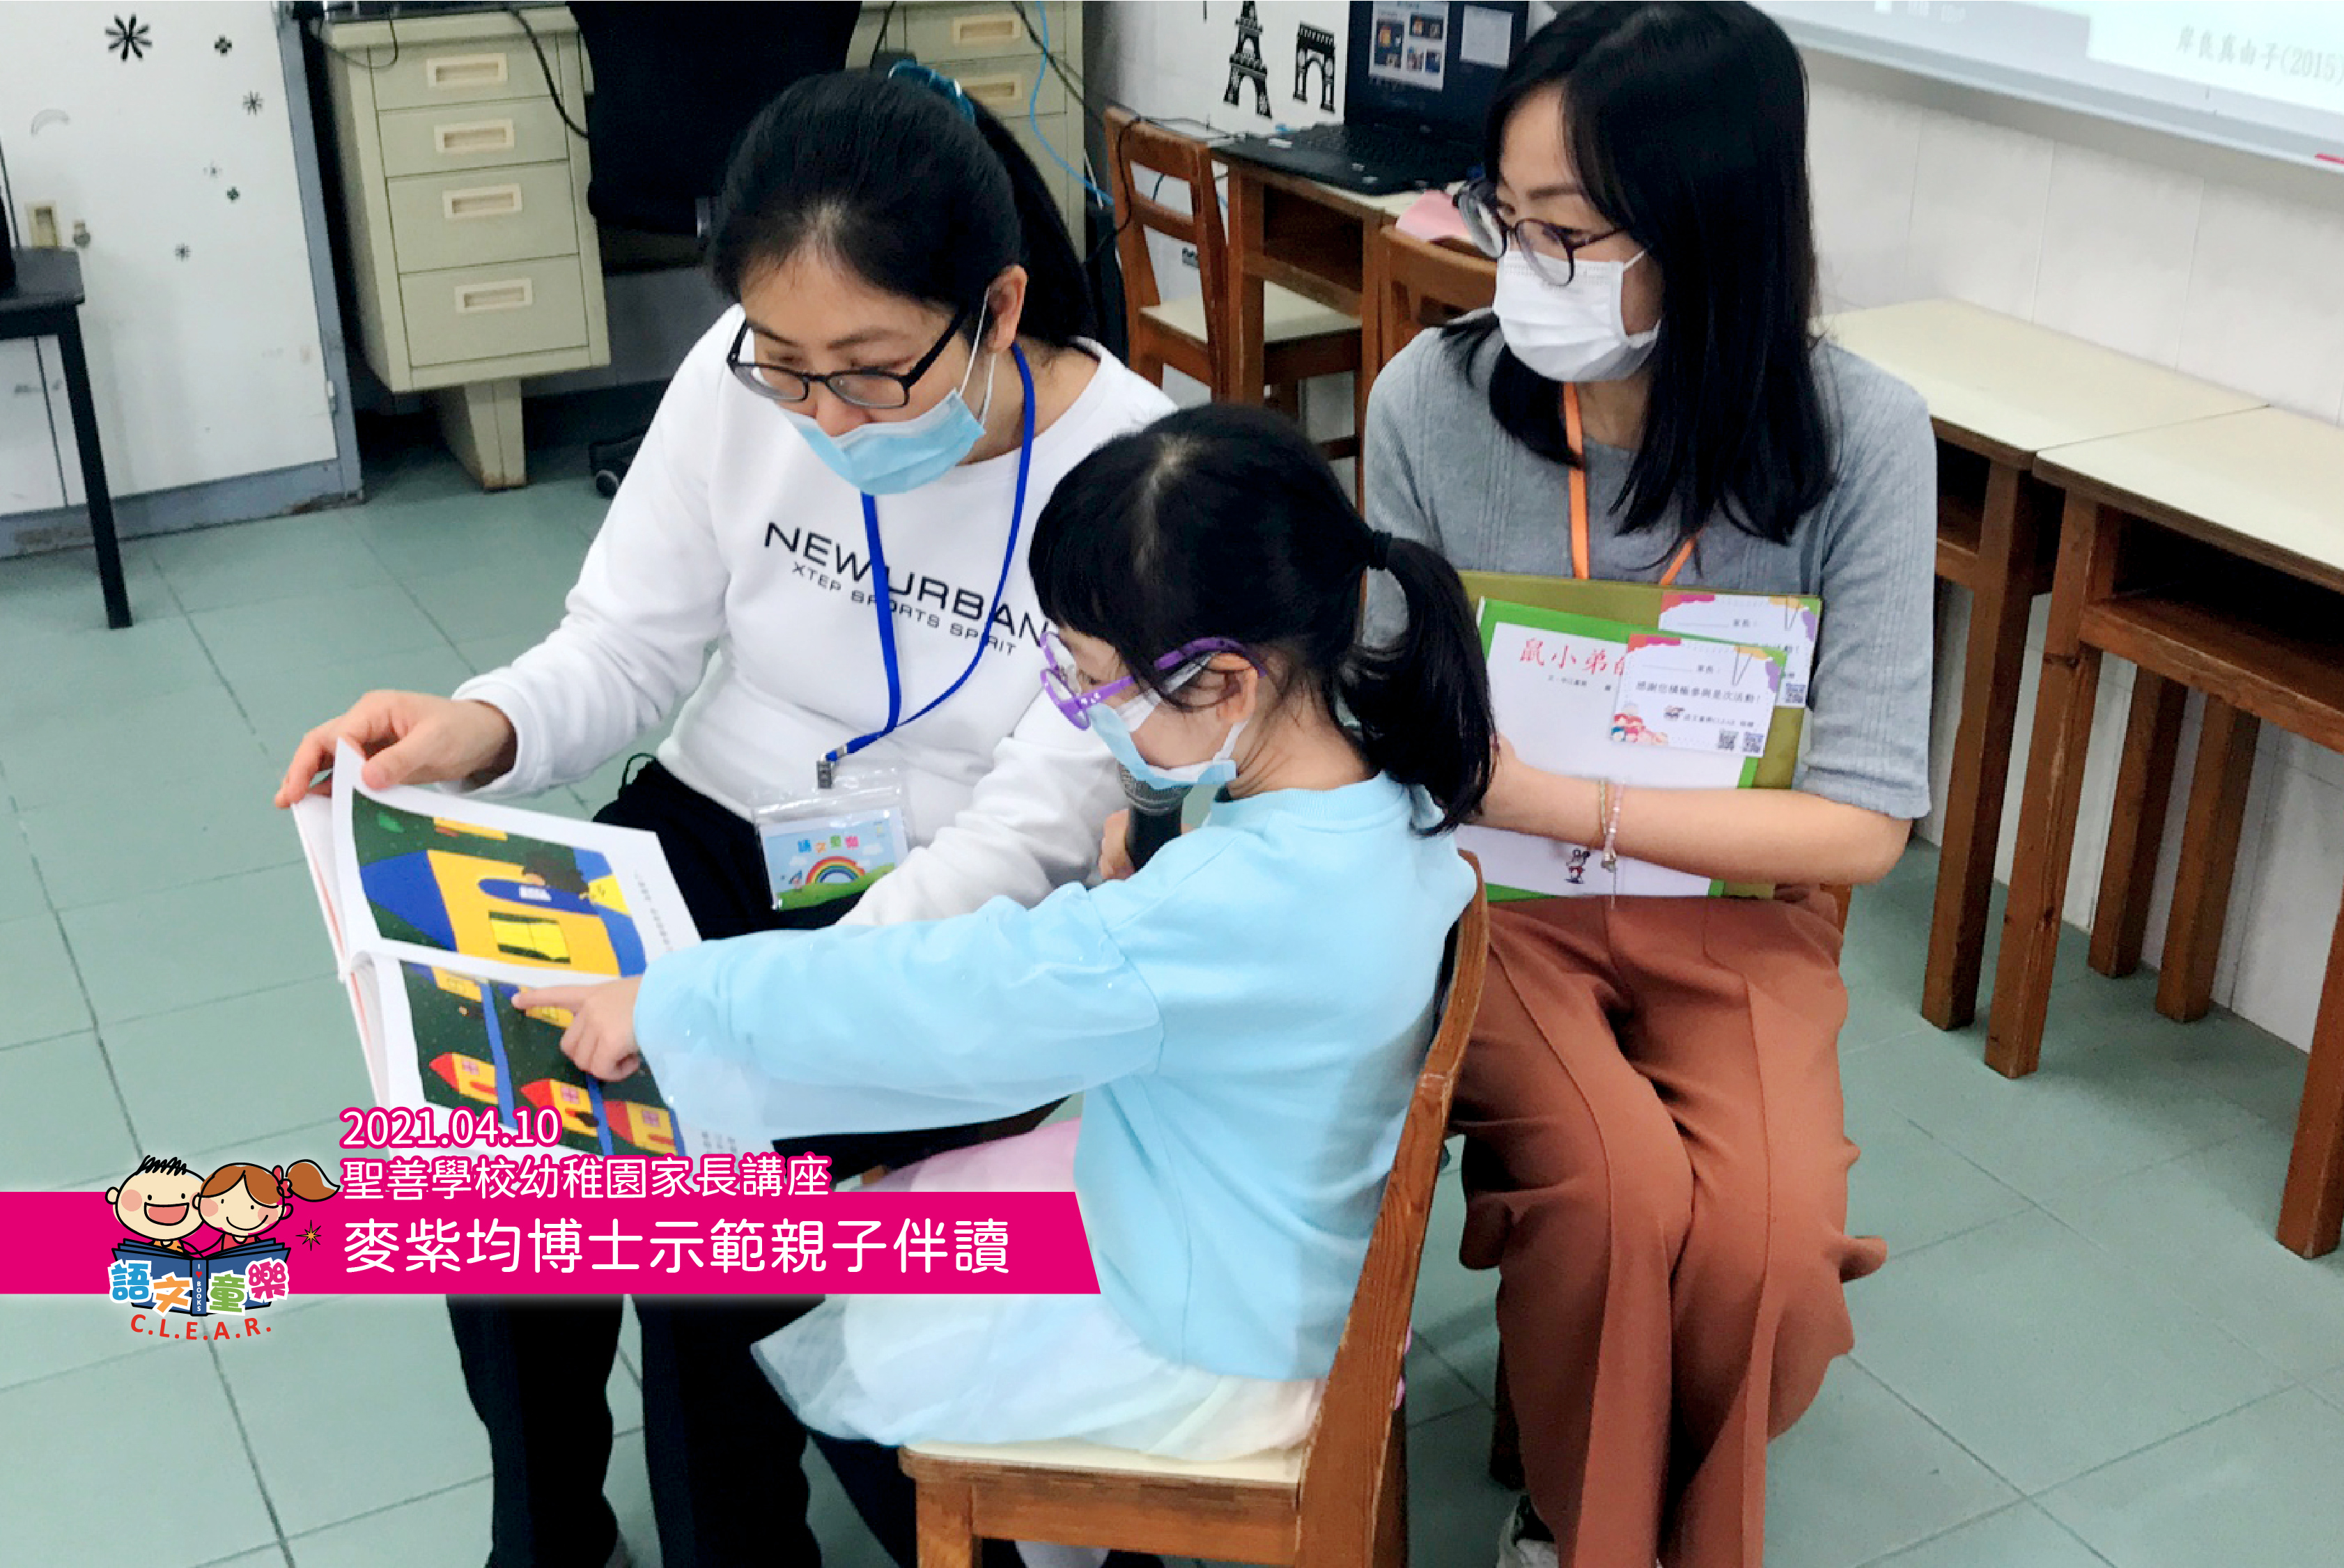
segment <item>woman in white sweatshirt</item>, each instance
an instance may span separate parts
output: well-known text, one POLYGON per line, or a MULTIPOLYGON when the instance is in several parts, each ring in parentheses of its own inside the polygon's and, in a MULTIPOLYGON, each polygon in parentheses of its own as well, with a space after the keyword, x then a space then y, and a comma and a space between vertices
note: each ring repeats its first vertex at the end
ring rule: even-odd
MULTIPOLYGON (((1077 258, 1036 169, 1003 126, 933 73, 901 66, 893 77, 840 74, 793 86, 751 126, 729 174, 710 246, 714 278, 735 301, 678 370, 552 633, 510 665, 467 683, 452 697, 378 691, 308 735, 292 760, 278 801, 289 805, 347 739, 368 754, 367 784, 432 783, 520 795, 585 776, 682 704, 672 733, 600 817, 658 833, 703 938, 843 919, 882 924, 963 914, 1002 894, 1028 904, 1086 871, 1117 793, 1111 759, 1041 697, 1042 624, 1025 557, 1036 517, 1059 479, 1096 447, 1169 410, 1168 400, 1086 338, 1090 306, 1077 258), (750 815, 762 802, 809 792, 827 759, 901 770, 913 848, 857 900, 776 912, 750 815)), ((797 1461, 804 1433, 751 1362, 747 1347, 789 1320, 786 1303, 639 1300, 645 1422, 663 1558, 673 1568, 818 1562, 797 1461)), ((621 1326, 617 1299, 539 1304, 450 1300, 469 1390, 490 1435, 495 1479, 491 1568, 591 1568, 625 1560, 601 1486, 612 1431, 603 1391, 621 1326)), ((840 1176, 978 1139, 991 1128, 813 1141, 840 1176)))

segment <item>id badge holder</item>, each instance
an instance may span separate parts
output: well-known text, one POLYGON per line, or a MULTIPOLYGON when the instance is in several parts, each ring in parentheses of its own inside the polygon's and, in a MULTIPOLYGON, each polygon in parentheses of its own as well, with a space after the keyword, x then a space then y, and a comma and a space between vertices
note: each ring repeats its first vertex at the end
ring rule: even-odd
POLYGON ((803 908, 861 893, 899 865, 908 852, 908 813, 901 769, 884 766, 831 768, 826 763, 821 772, 823 783, 811 792, 769 801, 753 813, 775 909, 803 908))

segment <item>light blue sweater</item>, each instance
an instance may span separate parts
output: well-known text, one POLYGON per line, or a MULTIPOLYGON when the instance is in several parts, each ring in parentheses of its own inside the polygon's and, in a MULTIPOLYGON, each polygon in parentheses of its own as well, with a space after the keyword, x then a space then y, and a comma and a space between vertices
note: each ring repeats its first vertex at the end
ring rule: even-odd
POLYGON ((1322 1377, 1330 1369, 1430 1028, 1444 936, 1472 895, 1473 875, 1448 838, 1418 836, 1421 799, 1383 777, 1329 792, 1282 791, 1214 804, 1204 822, 1128 881, 1061 889, 1030 910, 1002 898, 955 920, 709 942, 652 964, 634 1015, 640 1047, 681 1118, 751 1140, 944 1126, 1003 1116, 1086 1090, 1076 1184, 1104 1298, 1152 1350, 1170 1360, 1226 1374, 1276 1379, 1322 1377))

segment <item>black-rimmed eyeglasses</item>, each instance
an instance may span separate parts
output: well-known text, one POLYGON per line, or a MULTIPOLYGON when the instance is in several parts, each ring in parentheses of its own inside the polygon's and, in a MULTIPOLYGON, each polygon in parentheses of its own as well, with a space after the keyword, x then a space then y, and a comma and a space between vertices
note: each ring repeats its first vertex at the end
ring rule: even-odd
POLYGON ((725 359, 729 369, 749 389, 772 400, 787 405, 804 403, 815 385, 823 386, 843 402, 864 410, 887 410, 907 407, 914 385, 930 369, 971 314, 965 308, 955 313, 942 335, 908 371, 900 374, 874 369, 853 369, 823 374, 801 371, 743 358, 752 329, 744 320, 725 359))
POLYGON ((1626 231, 1617 228, 1574 238, 1571 231, 1542 220, 1528 218, 1509 222, 1500 211, 1494 182, 1485 178, 1464 183, 1452 196, 1471 243, 1492 260, 1501 258, 1510 243, 1518 248, 1533 271, 1544 281, 1560 287, 1568 285, 1574 277, 1578 251, 1626 231))

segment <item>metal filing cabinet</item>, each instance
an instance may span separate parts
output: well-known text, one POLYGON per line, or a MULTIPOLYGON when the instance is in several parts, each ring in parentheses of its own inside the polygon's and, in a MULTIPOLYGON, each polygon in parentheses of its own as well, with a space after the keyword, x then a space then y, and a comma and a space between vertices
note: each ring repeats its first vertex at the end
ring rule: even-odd
MULTIPOLYGON (((1034 159, 1056 198, 1079 251, 1084 232, 1084 186, 1050 152, 1079 170, 1085 145, 1081 107, 1046 61, 1015 5, 944 0, 914 1, 884 8, 884 32, 857 34, 857 60, 872 41, 883 48, 905 51, 958 82, 964 91, 1005 123, 1034 159)), ((1025 5, 1038 28, 1046 19, 1051 49, 1076 80, 1082 80, 1082 5, 1066 0, 1025 5)), ((881 7, 864 6, 866 17, 881 7)))
POLYGON ((610 359, 597 229, 585 204, 590 172, 587 144, 565 126, 546 82, 548 67, 571 119, 584 125, 586 76, 575 25, 564 6, 534 6, 524 11, 546 65, 513 15, 480 13, 337 25, 327 27, 328 62, 361 339, 369 367, 393 392, 431 392, 451 450, 487 489, 525 483, 520 379, 604 365, 610 359))
MULTIPOLYGON (((597 229, 587 207, 588 145, 564 126, 529 36, 510 14, 483 12, 328 25, 328 68, 361 340, 369 366, 391 391, 431 393, 452 450, 484 487, 524 484, 520 379, 607 365, 610 355, 597 229)), ((1011 5, 916 0, 864 9, 848 59, 860 66, 876 48, 906 51, 947 75, 1007 125, 1036 162, 1079 246, 1084 230, 1084 184, 1059 163, 1082 167, 1083 113, 1011 5)), ((591 76, 568 10, 559 5, 525 8, 570 117, 582 126, 591 76)), ((1052 50, 1080 80, 1083 7, 1067 0, 1026 4, 1038 27, 1046 15, 1052 50)))

